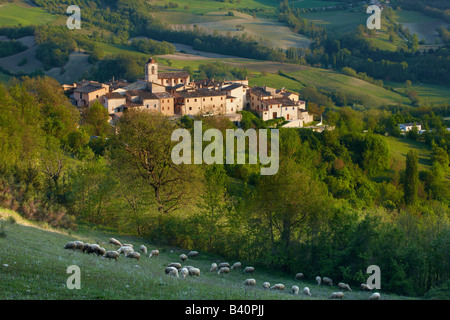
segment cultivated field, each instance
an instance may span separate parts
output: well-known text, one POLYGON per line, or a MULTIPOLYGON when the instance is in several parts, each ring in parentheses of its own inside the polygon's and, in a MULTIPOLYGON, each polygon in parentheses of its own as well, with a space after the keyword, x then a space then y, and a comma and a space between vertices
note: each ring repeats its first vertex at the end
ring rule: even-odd
MULTIPOLYGON (((305 275, 306 279, 302 281, 295 280, 294 275, 256 267, 254 276, 244 274, 240 271, 233 271, 229 274, 219 275, 215 272, 209 272, 211 263, 225 261, 222 257, 201 253, 197 259, 192 258, 183 263, 179 258, 180 253, 188 253, 187 249, 174 248, 152 244, 144 239, 117 234, 110 230, 101 230, 87 226, 80 226, 77 231, 58 230, 52 229, 44 224, 30 223, 12 211, 0 208, 0 221, 3 225, 5 237, 0 237, 0 244, 2 251, 0 258, 0 300, 19 299, 96 299, 133 299, 202 300, 215 299, 219 300, 262 299, 270 300, 281 299, 308 300, 327 299, 332 292, 337 291, 337 286, 318 286, 313 279, 316 275, 305 275), (154 259, 142 254, 140 261, 120 257, 118 261, 111 260, 77 251, 64 250, 63 246, 69 241, 78 240, 91 243, 97 243, 109 250, 117 250, 116 246, 107 243, 111 236, 125 243, 132 243, 135 248, 144 243, 149 250, 160 249, 159 258, 154 259), (175 278, 166 275, 164 269, 170 262, 179 262, 183 265, 191 265, 201 270, 200 277, 175 278), (66 281, 69 276, 66 271, 69 265, 78 265, 81 270, 81 290, 70 290, 66 288, 66 281), (287 288, 282 292, 264 290, 261 285, 265 280, 272 284, 283 283, 287 288), (310 288, 312 296, 294 295, 289 292, 292 285, 298 285, 301 291, 306 285, 310 288), (256 278, 256 287, 244 288, 241 283, 248 278, 256 278)), ((361 291, 354 287, 352 292, 345 292, 345 300, 367 300, 371 293, 361 291)), ((408 299, 405 297, 385 294, 381 291, 383 300, 400 299, 408 299)), ((241 260, 244 267, 252 264, 248 261, 241 260)), ((235 261, 228 261, 231 265, 235 261)))

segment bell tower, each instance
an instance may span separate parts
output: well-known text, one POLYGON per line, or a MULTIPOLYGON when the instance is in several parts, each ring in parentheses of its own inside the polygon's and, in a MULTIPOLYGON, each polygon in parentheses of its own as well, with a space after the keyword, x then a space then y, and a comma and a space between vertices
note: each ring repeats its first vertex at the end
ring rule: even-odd
POLYGON ((153 58, 150 58, 145 65, 145 80, 151 82, 158 83, 158 65, 153 58))

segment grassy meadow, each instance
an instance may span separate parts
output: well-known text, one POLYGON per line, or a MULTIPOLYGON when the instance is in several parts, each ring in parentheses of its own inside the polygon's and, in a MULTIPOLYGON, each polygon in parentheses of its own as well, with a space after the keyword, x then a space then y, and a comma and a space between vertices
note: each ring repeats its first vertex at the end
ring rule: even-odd
POLYGON ((48 13, 44 10, 40 8, 31 6, 20 1, 19 2, 0 4, 0 26, 16 26, 20 24, 23 26, 30 25, 44 25, 53 21, 57 18, 56 16, 48 13))
MULTIPOLYGON (((272 300, 281 299, 308 300, 327 299, 338 287, 318 286, 313 279, 317 275, 305 275, 306 279, 302 281, 295 280, 294 275, 256 267, 254 276, 246 275, 239 271, 233 271, 226 275, 219 275, 215 272, 209 272, 211 263, 225 261, 222 257, 201 252, 198 258, 189 259, 183 264, 198 267, 201 271, 200 277, 175 278, 166 275, 164 269, 170 262, 181 262, 178 257, 182 253, 188 253, 187 249, 166 247, 150 243, 145 239, 118 234, 112 230, 101 229, 86 225, 80 225, 76 231, 49 228, 45 223, 28 222, 12 210, 0 209, 0 236, 0 244, 2 251, 0 258, 0 300, 16 299, 32 300, 49 299, 71 299, 82 300, 93 299, 198 300, 206 300, 210 299, 225 300, 229 299, 236 300, 272 300), (142 254, 139 261, 121 257, 116 261, 76 251, 63 250, 63 246, 69 241, 78 240, 91 243, 97 243, 109 250, 117 250, 116 246, 108 243, 109 237, 114 237, 124 243, 132 243, 135 248, 143 244, 150 250, 158 248, 160 252, 159 258, 150 258, 142 254), (66 288, 66 281, 69 276, 66 272, 69 265, 78 265, 81 270, 81 290, 70 290, 66 288), (297 285, 302 289, 305 285, 310 288, 312 296, 294 295, 289 292, 292 285, 297 285), (264 290, 261 285, 265 280, 272 284, 283 283, 286 287, 283 292, 264 290), (244 288, 242 282, 251 277, 256 278, 256 287, 244 288)), ((352 292, 345 292, 345 300, 367 300, 371 293, 361 291, 354 288, 352 292)), ((407 299, 401 296, 382 293, 382 300, 407 299)), ((252 262, 242 260, 243 268, 252 262)), ((231 265, 235 261, 228 261, 231 265)))

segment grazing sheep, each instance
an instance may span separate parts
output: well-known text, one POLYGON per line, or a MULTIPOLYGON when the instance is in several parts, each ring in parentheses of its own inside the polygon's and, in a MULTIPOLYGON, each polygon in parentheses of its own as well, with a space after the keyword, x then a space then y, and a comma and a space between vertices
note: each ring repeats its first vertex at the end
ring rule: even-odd
POLYGON ((180 263, 174 262, 172 263, 171 263, 167 266, 170 267, 174 267, 178 269, 176 270, 180 270, 182 266, 181 265, 180 263))
POLYGON ((212 263, 210 268, 210 272, 212 272, 216 270, 218 266, 216 263, 212 263))
POLYGON ((189 273, 189 270, 185 267, 183 267, 179 273, 183 278, 184 280, 185 278, 189 273))
POLYGON ((326 285, 332 286, 333 284, 333 283, 332 279, 331 279, 327 277, 323 277, 322 282, 326 285))
POLYGON ((131 252, 127 252, 125 255, 126 258, 130 258, 135 259, 139 261, 140 259, 140 253, 133 251, 131 252))
POLYGON ((221 268, 218 270, 218 274, 226 273, 229 274, 230 272, 230 268, 226 267, 222 267, 224 268, 221 268))
POLYGON ((312 296, 311 295, 309 287, 305 287, 302 292, 306 295, 308 296, 312 296))
POLYGON ((117 239, 113 238, 112 237, 109 241, 109 243, 120 246, 121 248, 122 244, 117 239))
POLYGON ((67 249, 76 250, 77 248, 77 244, 74 242, 73 241, 66 243, 66 244, 63 249, 67 249))
POLYGON ((299 293, 299 287, 295 285, 293 287, 292 285, 291 293, 295 295, 298 295, 299 293))
POLYGON ((191 258, 198 257, 199 253, 198 251, 190 251, 187 256, 189 257, 187 258, 191 258))
POLYGON ((361 290, 366 291, 372 291, 373 289, 374 288, 370 288, 366 283, 362 283, 361 286, 361 290))
POLYGON ((218 264, 217 268, 219 269, 224 267, 228 267, 228 268, 230 267, 229 263, 225 262, 221 262, 223 263, 218 264))
POLYGON ((317 284, 320 285, 321 283, 321 277, 319 276, 317 276, 316 279, 317 284))
POLYGON ((284 284, 276 284, 269 289, 271 290, 278 290, 283 291, 285 287, 284 284))
POLYGON ((178 277, 178 270, 174 267, 166 267, 165 269, 165 273, 170 275, 173 276, 178 277))
POLYGON ((189 270, 191 268, 195 268, 192 266, 185 266, 183 267, 189 270))
POLYGON ((141 245, 140 247, 140 251, 144 253, 145 254, 147 254, 147 247, 145 245, 141 245))
POLYGON ((102 256, 105 255, 106 251, 105 248, 101 247, 99 248, 101 249, 97 250, 97 254, 98 256, 102 256))
POLYGON ((246 279, 243 283, 243 285, 248 286, 255 286, 256 284, 256 280, 252 278, 253 279, 246 279))
POLYGON ((342 282, 338 284, 338 288, 342 290, 347 290, 351 292, 352 292, 352 291, 348 284, 342 283, 342 282))
POLYGON ((152 250, 149 256, 150 258, 154 257, 158 258, 159 254, 159 250, 152 250))
POLYGON ((380 300, 381 296, 380 293, 376 292, 372 294, 369 298, 369 300, 380 300))
POLYGON ((180 258, 182 261, 183 262, 187 260, 189 258, 184 254, 182 254, 181 253, 180 258))
POLYGON ((295 275, 295 279, 298 280, 300 280, 304 278, 304 274, 302 273, 298 273, 295 275))
POLYGON ((236 264, 235 262, 231 268, 231 270, 239 269, 243 266, 242 265, 240 262, 236 262, 236 264))
POLYGON ((247 267, 242 271, 245 273, 249 273, 254 274, 255 270, 254 267, 247 267))
POLYGON ((130 252, 134 251, 132 247, 128 246, 122 246, 116 251, 120 254, 124 254, 127 252, 125 251, 130 251, 130 252))
POLYGON ((270 283, 268 282, 264 282, 262 286, 263 286, 264 289, 269 289, 270 287, 270 283))
POLYGON ((100 250, 100 246, 97 244, 90 244, 90 245, 85 247, 86 251, 88 254, 95 253, 98 251, 96 250, 100 250))
POLYGON ((84 243, 84 246, 82 252, 83 250, 83 253, 87 252, 87 251, 90 246, 90 244, 88 243, 84 243))
POLYGON ((332 299, 341 299, 341 301, 344 296, 343 292, 333 292, 329 298, 332 299))
POLYGON ((133 245, 131 244, 123 244, 123 246, 127 246, 133 248, 133 245))
POLYGON ((84 247, 84 243, 81 241, 74 241, 74 242, 76 245, 76 250, 78 250, 83 251, 84 247))
POLYGON ((107 251, 103 257, 110 259, 115 259, 117 261, 120 255, 119 254, 117 251, 107 251))
POLYGON ((200 269, 196 268, 190 268, 189 270, 188 268, 189 274, 189 275, 194 276, 194 275, 199 276, 200 274, 200 269))

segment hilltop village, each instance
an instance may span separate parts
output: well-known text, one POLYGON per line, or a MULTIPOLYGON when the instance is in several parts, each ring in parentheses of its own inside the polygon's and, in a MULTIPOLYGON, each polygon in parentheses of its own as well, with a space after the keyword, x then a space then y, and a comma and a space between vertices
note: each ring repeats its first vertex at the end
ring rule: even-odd
POLYGON ((99 101, 108 111, 111 125, 115 123, 127 109, 138 109, 158 112, 169 117, 190 116, 225 116, 235 123, 239 123, 242 117, 238 112, 244 110, 254 111, 264 121, 283 117, 286 121, 283 127, 302 127, 313 121, 313 115, 306 111, 305 101, 300 100, 297 93, 287 91, 283 88, 277 89, 264 86, 260 87, 256 86, 250 87, 247 80, 219 81, 213 79, 191 82, 189 73, 185 71, 175 72, 158 72, 158 63, 151 57, 145 65, 145 77, 133 83, 129 83, 118 80, 102 83, 86 80, 70 85, 63 85, 64 90, 69 91, 74 105, 81 109, 90 107, 95 101, 99 101))

